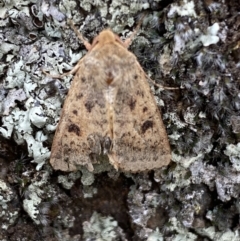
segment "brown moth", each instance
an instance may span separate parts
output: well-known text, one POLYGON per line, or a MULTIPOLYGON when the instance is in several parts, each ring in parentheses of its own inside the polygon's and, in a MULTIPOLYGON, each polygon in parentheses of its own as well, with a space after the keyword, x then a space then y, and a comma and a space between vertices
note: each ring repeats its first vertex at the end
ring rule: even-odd
MULTIPOLYGON (((76 171, 81 165, 86 165, 89 171, 93 171, 93 165, 102 154, 107 155, 111 164, 118 170, 133 172, 137 172, 159 168, 163 166, 168 165, 171 159, 171 152, 168 139, 164 125, 154 97, 151 91, 144 72, 134 55, 126 49, 131 42, 128 40, 124 42, 116 35, 111 30, 107 29, 102 31, 94 40, 92 44, 84 42, 88 52, 78 63, 71 72, 76 72, 62 110, 61 118, 56 131, 52 146, 50 162, 52 166, 55 170, 69 171, 76 171)), ((81 41, 83 39, 79 32, 81 41)))

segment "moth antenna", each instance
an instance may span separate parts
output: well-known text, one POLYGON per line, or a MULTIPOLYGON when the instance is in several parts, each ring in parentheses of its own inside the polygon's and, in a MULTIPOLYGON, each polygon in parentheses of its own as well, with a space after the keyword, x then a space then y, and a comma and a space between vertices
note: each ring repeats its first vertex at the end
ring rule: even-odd
POLYGON ((135 36, 139 30, 144 18, 146 15, 147 14, 143 14, 143 15, 140 19, 136 27, 133 32, 130 36, 130 37, 125 40, 124 42, 124 46, 127 48, 130 46, 135 36))
POLYGON ((84 39, 83 35, 78 31, 73 22, 71 19, 68 19, 67 23, 68 23, 78 37, 83 43, 86 49, 89 50, 91 49, 91 45, 88 41, 84 39))

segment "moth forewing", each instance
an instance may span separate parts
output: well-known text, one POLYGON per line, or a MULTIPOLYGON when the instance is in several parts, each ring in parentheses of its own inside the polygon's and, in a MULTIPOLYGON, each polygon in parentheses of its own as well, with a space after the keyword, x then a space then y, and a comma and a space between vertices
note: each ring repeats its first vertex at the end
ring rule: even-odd
POLYGON ((117 169, 133 172, 149 170, 168 165, 171 159, 171 153, 168 139, 162 119, 155 100, 152 94, 144 72, 140 66, 136 58, 132 53, 128 51, 124 44, 110 29, 101 32, 95 39, 89 49, 89 51, 78 64, 78 68, 64 104, 61 118, 54 137, 50 162, 54 169, 65 171, 76 171, 80 166, 85 165, 92 171, 92 165, 99 157, 103 153, 107 155, 111 164, 117 169))

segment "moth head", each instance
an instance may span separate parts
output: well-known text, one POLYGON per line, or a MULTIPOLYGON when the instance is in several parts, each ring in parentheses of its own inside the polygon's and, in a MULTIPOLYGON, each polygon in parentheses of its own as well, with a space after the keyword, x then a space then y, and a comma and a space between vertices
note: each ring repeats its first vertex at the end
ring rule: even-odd
POLYGON ((109 29, 106 29, 99 33, 99 35, 95 37, 92 44, 92 48, 97 45, 105 45, 105 44, 117 42, 123 45, 123 41, 115 34, 109 29))

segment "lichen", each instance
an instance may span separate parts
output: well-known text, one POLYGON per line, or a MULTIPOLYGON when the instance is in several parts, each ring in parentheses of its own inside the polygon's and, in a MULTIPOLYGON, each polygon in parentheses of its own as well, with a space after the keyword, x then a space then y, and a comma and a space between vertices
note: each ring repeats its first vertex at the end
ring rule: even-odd
POLYGON ((194 1, 183 0, 182 4, 178 5, 175 3, 172 4, 170 9, 168 13, 168 17, 173 17, 176 13, 181 16, 191 16, 196 17, 197 15, 195 11, 195 6, 194 1))
POLYGON ((239 143, 236 145, 231 144, 227 146, 225 151, 224 152, 225 155, 229 156, 229 158, 232 164, 234 169, 239 172, 240 170, 240 143, 239 143))
POLYGON ((151 233, 147 239, 147 241, 163 241, 164 239, 163 240, 163 235, 160 233, 158 229, 155 230, 155 231, 151 233))
POLYGON ((123 235, 121 234, 121 230, 118 226, 118 223, 111 217, 104 217, 99 214, 95 212, 94 212, 92 216, 89 221, 85 221, 83 224, 84 235, 83 236, 85 240, 97 239, 104 241, 113 241, 118 239, 119 238, 123 238, 123 235))
POLYGON ((58 178, 58 183, 60 183, 63 187, 64 188, 69 190, 70 189, 71 189, 77 179, 81 177, 81 176, 80 172, 74 172, 76 173, 71 173, 68 175, 59 175, 58 178))
POLYGON ((49 179, 49 172, 45 171, 46 172, 39 172, 37 176, 32 180, 30 185, 25 189, 24 194, 25 198, 23 200, 23 208, 37 225, 41 224, 42 225, 47 226, 49 222, 49 218, 48 216, 50 211, 51 201, 45 202, 48 200, 54 200, 56 194, 56 190, 55 189, 52 185, 48 185, 49 179), (37 179, 40 178, 39 180, 37 179))
POLYGON ((240 189, 239 166, 239 113, 240 107, 239 84, 239 12, 237 3, 224 1, 204 1, 178 0, 167 3, 158 0, 150 1, 120 1, 84 0, 80 2, 63 0, 58 1, 7 1, 0 3, 0 24, 1 28, 0 49, 0 74, 2 80, 0 84, 0 133, 2 137, 0 144, 0 190, 0 197, 2 240, 39 240, 47 240, 54 237, 59 240, 78 240, 101 237, 110 240, 120 239, 125 240, 196 240, 200 239, 219 240, 239 240, 239 193, 240 189), (42 69, 53 75, 61 74, 71 70, 87 51, 66 23, 67 18, 72 19, 75 25, 89 42, 104 28, 110 27, 123 39, 130 35, 139 21, 143 10, 147 10, 140 29, 135 37, 130 49, 137 57, 146 74, 158 83, 167 86, 180 88, 173 90, 159 89, 153 85, 151 89, 162 112, 163 121, 166 127, 172 150, 172 163, 167 167, 144 174, 130 174, 114 170, 105 157, 93 165, 95 170, 91 173, 84 167, 76 173, 61 173, 53 171, 48 163, 53 135, 58 123, 66 94, 71 85, 72 75, 59 79, 53 79, 43 74, 42 69), (9 152, 4 149, 6 138, 19 158, 9 160, 9 152), (25 212, 20 211, 22 205, 25 212), (25 157, 21 158, 23 152, 25 157))
POLYGON ((219 39, 218 35, 217 37, 218 30, 219 32, 220 27, 218 23, 214 23, 213 25, 208 27, 207 30, 207 34, 205 35, 201 35, 200 38, 201 43, 202 41, 203 46, 209 46, 209 45, 218 43, 219 39))
POLYGON ((0 179, 0 222, 1 224, 0 229, 3 230, 8 230, 8 228, 16 222, 20 214, 20 207, 18 207, 14 205, 14 200, 16 203, 17 199, 16 194, 14 190, 3 180, 0 179))

